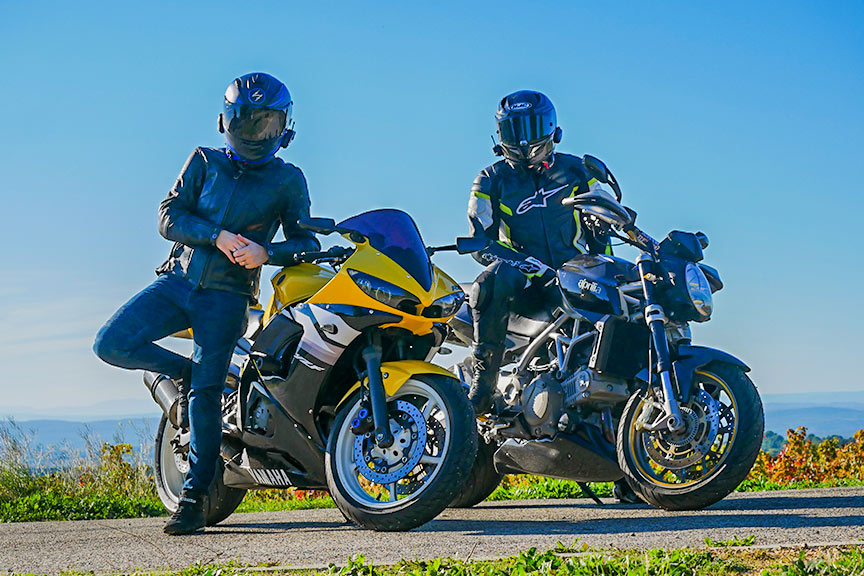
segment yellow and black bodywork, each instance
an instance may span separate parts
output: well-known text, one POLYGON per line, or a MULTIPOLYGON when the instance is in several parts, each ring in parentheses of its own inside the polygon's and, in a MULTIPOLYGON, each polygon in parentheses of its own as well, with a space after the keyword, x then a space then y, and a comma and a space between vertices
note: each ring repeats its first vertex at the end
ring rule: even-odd
MULTIPOLYGON (((224 479, 227 486, 242 488, 276 487, 327 488, 323 461, 327 439, 340 403, 361 386, 368 387, 370 349, 379 351, 371 366, 378 366, 385 377, 382 385, 388 398, 415 374, 453 375, 430 362, 447 336, 447 324, 465 299, 457 283, 430 262, 426 250, 380 247, 388 241, 371 230, 339 230, 356 248, 301 255, 303 263, 282 269, 272 277, 273 292, 242 368, 236 398, 236 424, 233 436, 236 457, 226 459, 224 479)), ((396 213, 406 229, 385 231, 389 234, 415 235, 414 244, 422 241, 409 215, 393 210, 373 211, 346 221, 361 229, 381 213, 396 213)))

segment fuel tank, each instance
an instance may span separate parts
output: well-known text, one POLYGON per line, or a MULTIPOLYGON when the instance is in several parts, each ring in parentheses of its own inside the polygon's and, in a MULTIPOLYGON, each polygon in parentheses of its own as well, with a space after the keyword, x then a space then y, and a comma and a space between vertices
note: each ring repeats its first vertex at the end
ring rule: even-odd
POLYGON ((308 299, 326 285, 335 275, 334 270, 310 263, 302 263, 297 265, 284 268, 274 275, 271 280, 274 292, 264 316, 264 322, 279 312, 282 308, 308 299))
POLYGON ((568 304, 576 309, 618 316, 623 314, 624 308, 621 294, 617 287, 620 282, 627 282, 637 280, 639 275, 635 273, 633 264, 626 260, 609 255, 584 254, 577 256, 564 264, 558 272, 559 285, 568 304))

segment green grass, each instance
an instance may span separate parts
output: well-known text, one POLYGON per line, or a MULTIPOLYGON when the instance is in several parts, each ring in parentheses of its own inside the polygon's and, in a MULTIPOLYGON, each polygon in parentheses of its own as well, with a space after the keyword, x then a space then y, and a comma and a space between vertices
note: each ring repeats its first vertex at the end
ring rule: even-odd
POLYGON ((864 550, 861 546, 800 550, 737 550, 733 548, 716 550, 694 549, 631 551, 623 550, 594 550, 584 547, 558 545, 555 549, 541 552, 533 548, 512 557, 490 561, 475 561, 445 558, 423 561, 404 560, 392 566, 379 566, 362 556, 351 557, 342 565, 332 564, 324 570, 293 570, 270 565, 246 566, 234 563, 223 564, 194 565, 179 571, 145 573, 141 576, 238 576, 265 572, 269 575, 301 576, 549 576, 556 575, 579 576, 717 576, 723 575, 802 576, 851 576, 864 574, 864 550))
POLYGON ((704 540, 706 546, 713 547, 733 547, 750 546, 754 544, 755 540, 755 535, 751 535, 745 538, 740 538, 736 536, 726 540, 716 541, 707 536, 704 540))
POLYGON ((757 480, 747 479, 735 490, 739 492, 750 492, 773 491, 803 489, 845 487, 857 487, 864 486, 864 480, 858 479, 835 479, 819 482, 810 480, 781 483, 768 480, 757 480))
POLYGON ((335 508, 335 504, 329 496, 298 499, 272 499, 274 498, 263 499, 258 495, 258 491, 250 491, 238 508, 236 512, 240 513, 253 512, 269 512, 289 510, 301 510, 331 508, 335 508))

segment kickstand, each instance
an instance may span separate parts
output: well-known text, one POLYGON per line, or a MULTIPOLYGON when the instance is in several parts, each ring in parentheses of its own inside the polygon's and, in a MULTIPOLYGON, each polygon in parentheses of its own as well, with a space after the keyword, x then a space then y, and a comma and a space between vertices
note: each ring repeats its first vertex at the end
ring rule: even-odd
POLYGON ((603 506, 604 504, 596 494, 590 487, 587 483, 583 482, 578 482, 578 484, 583 493, 584 494, 589 497, 598 505, 603 506))

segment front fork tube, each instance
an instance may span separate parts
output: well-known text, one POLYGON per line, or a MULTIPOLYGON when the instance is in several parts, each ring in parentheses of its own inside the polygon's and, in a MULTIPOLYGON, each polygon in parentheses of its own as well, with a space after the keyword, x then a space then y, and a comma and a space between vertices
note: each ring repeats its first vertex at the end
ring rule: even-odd
POLYGON ((370 401, 373 419, 375 440, 377 445, 382 448, 388 448, 395 442, 389 426, 389 415, 387 406, 386 395, 381 372, 382 348, 378 334, 374 333, 370 338, 369 345, 362 351, 362 357, 366 365, 366 372, 368 381, 370 401))
POLYGON ((675 431, 681 430, 685 425, 676 396, 671 376, 671 370, 672 366, 665 326, 666 317, 662 306, 655 303, 654 292, 654 259, 647 254, 643 254, 638 258, 637 263, 646 303, 644 315, 651 334, 651 338, 657 359, 657 372, 660 378, 664 409, 664 416, 652 424, 647 424, 643 427, 648 430, 654 430, 665 428, 675 431))

